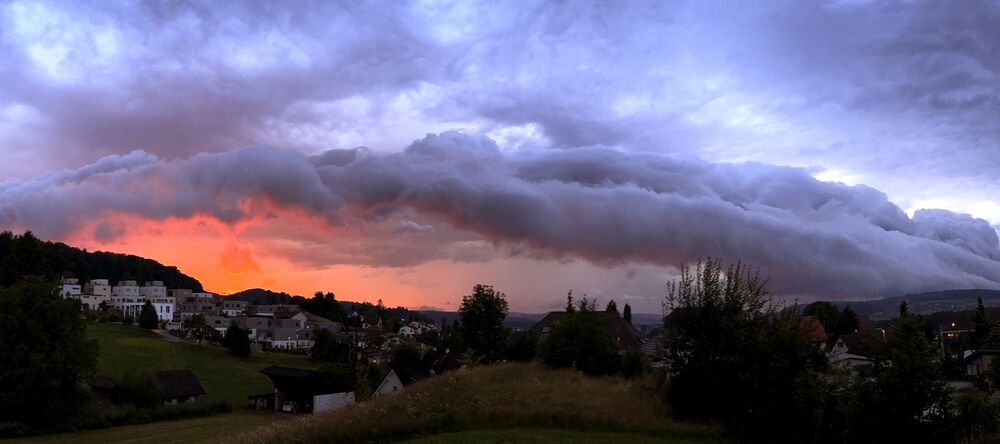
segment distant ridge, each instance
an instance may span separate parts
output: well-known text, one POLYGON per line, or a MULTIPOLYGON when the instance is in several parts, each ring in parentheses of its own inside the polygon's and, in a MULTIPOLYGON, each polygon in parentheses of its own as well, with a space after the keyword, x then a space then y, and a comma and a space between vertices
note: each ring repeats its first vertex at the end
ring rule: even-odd
POLYGON ((296 295, 294 296, 284 292, 276 292, 261 288, 252 288, 227 295, 225 298, 240 301, 245 301, 251 304, 257 305, 276 304, 300 304, 306 300, 304 297, 296 295))
POLYGON ((202 285, 198 280, 179 271, 177 267, 164 265, 154 260, 132 255, 100 251, 90 252, 58 242, 41 241, 29 232, 17 235, 8 231, 0 232, 0 286, 8 285, 27 276, 33 275, 52 280, 64 277, 73 277, 85 282, 91 279, 109 279, 112 283, 128 279, 141 282, 150 281, 163 281, 168 288, 180 288, 202 291, 202 285))
POLYGON ((976 307, 978 297, 982 297, 985 306, 1000 306, 1000 290, 972 289, 959 289, 921 293, 892 297, 879 300, 859 301, 838 301, 834 303, 842 307, 849 305, 856 313, 866 315, 876 320, 890 319, 898 316, 900 302, 906 299, 910 312, 918 314, 927 314, 940 312, 972 310, 976 307))

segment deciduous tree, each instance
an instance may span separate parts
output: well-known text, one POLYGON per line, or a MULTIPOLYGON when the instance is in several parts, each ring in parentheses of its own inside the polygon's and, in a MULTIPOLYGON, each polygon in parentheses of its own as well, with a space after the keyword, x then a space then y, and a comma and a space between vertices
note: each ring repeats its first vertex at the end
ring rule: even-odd
POLYGON ((488 362, 498 360, 506 344, 509 331, 503 324, 508 312, 508 304, 503 293, 494 290, 492 286, 477 284, 474 288, 472 294, 464 296, 459 310, 465 346, 472 349, 476 357, 488 362))
POLYGON ((71 299, 63 299, 54 294, 52 283, 20 283, 0 291, 0 388, 0 416, 3 420, 37 424, 58 421, 73 413, 85 397, 80 387, 94 375, 98 351, 97 341, 86 339, 86 326, 79 302, 71 299))

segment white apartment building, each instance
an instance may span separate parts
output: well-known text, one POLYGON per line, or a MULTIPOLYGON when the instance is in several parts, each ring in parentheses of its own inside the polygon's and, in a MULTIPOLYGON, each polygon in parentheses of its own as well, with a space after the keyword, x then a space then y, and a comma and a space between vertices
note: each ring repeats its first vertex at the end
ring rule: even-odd
POLYGON ((79 285, 78 279, 72 278, 63 279, 62 284, 60 290, 60 295, 64 298, 76 298, 80 296, 82 292, 81 285, 79 285))
POLYGON ((176 301, 174 297, 168 296, 168 292, 162 281, 148 281, 138 290, 143 301, 148 301, 153 305, 159 319, 163 321, 172 321, 175 309, 176 301))
POLYGON ((147 281, 139 290, 140 296, 145 299, 163 298, 167 297, 167 290, 162 281, 147 281))
POLYGON ((119 281, 117 285, 112 288, 110 305, 122 311, 124 315, 136 317, 140 314, 143 303, 144 302, 140 294, 140 288, 136 282, 131 280, 119 281))
POLYGON ((82 294, 79 297, 82 304, 93 310, 99 310, 101 303, 110 304, 111 298, 111 292, 112 288, 107 279, 93 279, 84 285, 82 294))
POLYGON ((98 296, 103 296, 110 299, 112 292, 112 288, 107 279, 92 279, 84 287, 84 294, 98 296))

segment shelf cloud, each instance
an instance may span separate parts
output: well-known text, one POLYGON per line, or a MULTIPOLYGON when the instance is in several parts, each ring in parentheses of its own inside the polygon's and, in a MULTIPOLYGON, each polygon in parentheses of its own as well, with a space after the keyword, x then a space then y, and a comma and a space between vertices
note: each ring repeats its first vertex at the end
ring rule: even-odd
POLYGON ((73 231, 79 222, 109 213, 124 213, 154 220, 204 215, 229 224, 256 217, 260 205, 301 210, 337 227, 345 218, 379 220, 404 211, 422 216, 424 224, 405 219, 395 230, 413 236, 434 234, 433 223, 477 234, 497 245, 527 250, 533 256, 552 259, 581 258, 601 266, 641 263, 676 266, 708 255, 758 264, 780 294, 817 294, 840 298, 894 294, 931 289, 1000 286, 1000 248, 996 231, 984 220, 939 209, 919 210, 911 217, 874 188, 819 181, 802 169, 755 163, 713 163, 691 157, 635 153, 600 147, 535 150, 505 153, 488 137, 447 132, 427 135, 396 154, 376 154, 367 149, 333 150, 311 157, 292 151, 260 146, 219 153, 205 153, 179 160, 162 160, 143 152, 107 157, 79 169, 46 173, 25 181, 8 181, 0 185, 0 225, 30 227, 45 236, 61 236, 73 231))

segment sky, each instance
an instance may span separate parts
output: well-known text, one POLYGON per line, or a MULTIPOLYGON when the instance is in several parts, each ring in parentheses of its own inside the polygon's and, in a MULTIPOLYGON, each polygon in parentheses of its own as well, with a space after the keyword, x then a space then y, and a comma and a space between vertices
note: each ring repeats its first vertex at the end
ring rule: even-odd
POLYGON ((954 288, 1000 288, 1000 47, 1000 4, 993 2, 854 1, 448 2, 45 2, 0 0, 0 229, 31 230, 40 237, 94 250, 133 253, 177 266, 219 293, 259 286, 300 295, 332 290, 342 299, 454 310, 475 283, 491 283, 506 294, 514 311, 543 312, 563 306, 567 290, 656 314, 679 267, 709 256, 754 264, 770 281, 769 289, 782 300, 854 300, 954 288))

